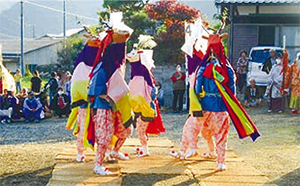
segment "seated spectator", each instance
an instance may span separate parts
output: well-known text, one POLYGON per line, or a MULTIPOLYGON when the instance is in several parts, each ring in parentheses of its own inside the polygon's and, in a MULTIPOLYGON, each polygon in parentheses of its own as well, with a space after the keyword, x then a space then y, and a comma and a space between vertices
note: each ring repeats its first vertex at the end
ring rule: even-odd
POLYGON ((12 112, 13 114, 13 109, 10 104, 8 90, 6 89, 4 89, 4 93, 1 97, 0 95, 0 117, 1 123, 5 123, 5 122, 9 123, 11 122, 12 112))
POLYGON ((258 106, 260 104, 263 97, 261 96, 263 95, 261 90, 257 85, 256 87, 256 83, 254 79, 251 79, 250 82, 250 86, 247 86, 245 90, 244 103, 245 106, 247 107, 258 106))
POLYGON ((28 96, 29 97, 25 99, 23 105, 23 112, 25 116, 25 122, 29 122, 32 116, 34 118, 34 122, 39 122, 41 113, 42 111, 42 105, 39 101, 39 100, 35 98, 33 91, 29 91, 28 96))
POLYGON ((9 100, 10 104, 13 109, 12 119, 20 119, 22 115, 21 114, 21 110, 19 106, 18 107, 19 103, 19 99, 15 96, 15 92, 13 91, 11 91, 9 98, 9 100))
POLYGON ((44 118, 51 118, 52 116, 52 112, 49 107, 49 105, 47 99, 47 94, 46 89, 42 89, 42 90, 38 96, 37 97, 40 102, 41 102, 43 109, 44 118))
POLYGON ((59 117, 63 117, 61 116, 64 115, 68 116, 70 112, 70 101, 68 97, 64 92, 62 87, 57 88, 58 92, 56 96, 54 98, 51 104, 50 105, 51 110, 55 111, 55 112, 59 117))

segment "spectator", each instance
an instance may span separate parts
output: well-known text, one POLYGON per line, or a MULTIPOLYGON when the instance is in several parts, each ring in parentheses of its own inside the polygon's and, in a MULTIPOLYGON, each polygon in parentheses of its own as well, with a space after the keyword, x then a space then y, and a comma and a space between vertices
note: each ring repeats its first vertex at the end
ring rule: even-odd
POLYGON ((58 88, 58 92, 57 94, 54 98, 51 104, 50 105, 50 109, 54 111, 59 117, 63 117, 61 116, 64 115, 68 116, 70 112, 70 101, 67 95, 63 92, 63 88, 61 87, 58 88))
POLYGON ((9 101, 12 108, 13 108, 12 119, 20 119, 21 117, 21 112, 20 114, 21 109, 18 107, 19 103, 19 99, 15 96, 15 92, 13 91, 12 90, 9 97, 9 101))
POLYGON ((268 112, 276 111, 280 113, 283 112, 283 105, 282 94, 281 92, 283 80, 282 65, 282 58, 278 58, 276 61, 277 64, 273 66, 269 74, 269 78, 267 88, 265 94, 265 96, 268 96, 270 93, 270 102, 268 112))
POLYGON ((66 73, 66 81, 64 85, 65 90, 67 95, 70 101, 71 99, 71 80, 72 76, 70 72, 68 70, 66 73))
POLYGON ((241 51, 240 54, 240 56, 237 62, 237 69, 238 83, 238 87, 240 92, 242 92, 244 87, 246 83, 246 76, 248 64, 248 60, 247 53, 246 51, 241 51))
POLYGON ((176 72, 172 75, 171 80, 173 83, 173 110, 174 112, 178 111, 181 112, 183 107, 183 98, 185 90, 185 75, 181 70, 182 67, 181 64, 178 64, 176 67, 176 72), (179 105, 177 109, 177 103, 179 99, 179 105))
POLYGON ((31 90, 35 93, 39 93, 41 88, 41 83, 42 81, 39 75, 39 73, 37 70, 33 73, 34 77, 31 78, 31 90))
POLYGON ((19 69, 17 69, 15 75, 14 74, 14 79, 16 83, 16 89, 17 93, 21 92, 22 86, 21 88, 22 75, 23 74, 21 74, 19 69))
POLYGON ((34 93, 33 91, 29 91, 28 96, 29 97, 25 99, 23 105, 23 112, 25 116, 25 122, 29 122, 32 116, 34 118, 34 122, 39 122, 41 113, 42 111, 42 106, 39 100, 35 98, 34 93))
POLYGON ((40 93, 37 98, 38 98, 41 103, 43 108, 44 118, 51 118, 52 116, 52 112, 49 107, 48 100, 47 102, 47 97, 46 90, 43 89, 40 93))
POLYGON ((160 82, 157 82, 156 86, 157 92, 157 98, 159 103, 159 107, 165 106, 164 105, 164 91, 162 90, 162 86, 160 82))
POLYGON ((270 49, 269 54, 270 52, 270 57, 266 59, 266 60, 263 66, 262 71, 267 72, 265 73, 269 74, 273 66, 276 65, 276 59, 277 59, 276 55, 276 51, 274 49, 270 49))
POLYGON ((251 79, 250 82, 250 86, 247 86, 245 90, 244 104, 246 107, 250 106, 248 107, 256 106, 260 104, 263 97, 262 98, 262 93, 260 88, 257 85, 256 87, 256 83, 254 79, 251 79))
POLYGON ((57 89, 59 85, 58 83, 58 79, 57 79, 58 77, 56 72, 52 72, 51 75, 51 77, 46 85, 45 86, 47 90, 49 88, 50 106, 54 97, 54 95, 55 97, 57 93, 57 89))
POLYGON ((13 108, 11 106, 9 101, 9 97, 8 90, 6 89, 4 89, 4 93, 0 98, 0 113, 1 123, 6 123, 4 122, 10 123, 11 121, 11 117, 13 112, 13 108))

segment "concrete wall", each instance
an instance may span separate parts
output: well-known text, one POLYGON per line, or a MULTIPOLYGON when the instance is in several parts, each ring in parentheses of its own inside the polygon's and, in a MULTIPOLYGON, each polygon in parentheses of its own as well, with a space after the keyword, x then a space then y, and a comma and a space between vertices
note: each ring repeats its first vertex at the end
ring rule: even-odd
POLYGON ((24 61, 26 65, 29 61, 29 65, 30 64, 42 65, 56 63, 57 61, 57 51, 60 46, 61 48, 61 44, 59 43, 47 47, 41 48, 37 50, 29 52, 24 55, 24 61))
MULTIPOLYGON (((162 88, 164 91, 165 106, 170 107, 172 107, 173 92, 172 87, 172 83, 170 79, 172 75, 175 71, 175 66, 173 65, 165 65, 161 66, 156 66, 156 67, 153 72, 156 79, 156 80, 162 84, 162 88)), ((126 67, 126 78, 127 83, 129 83, 131 71, 131 68, 129 62, 126 67)), ((186 93, 185 96, 185 101, 183 102, 186 102, 186 93)))
POLYGON ((249 54, 251 47, 257 46, 258 44, 258 26, 254 25, 247 25, 239 24, 235 24, 234 27, 233 47, 233 59, 232 63, 234 68, 236 69, 236 63, 239 57, 240 51, 243 50, 247 51, 248 55, 249 54))

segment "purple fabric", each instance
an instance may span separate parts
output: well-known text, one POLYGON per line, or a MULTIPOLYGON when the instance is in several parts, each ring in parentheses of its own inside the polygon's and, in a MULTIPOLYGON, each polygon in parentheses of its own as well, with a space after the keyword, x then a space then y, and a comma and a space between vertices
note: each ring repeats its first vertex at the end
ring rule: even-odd
POLYGON ((107 82, 113 74, 125 61, 125 50, 126 44, 124 43, 118 43, 114 44, 110 44, 106 49, 103 55, 102 60, 102 67, 105 71, 107 75, 107 82))
POLYGON ((195 72, 200 65, 203 65, 203 62, 206 60, 202 60, 198 57, 196 56, 198 55, 193 54, 193 57, 187 56, 188 62, 188 71, 189 75, 190 75, 195 72))
POLYGON ((93 66, 95 58, 96 58, 97 54, 99 48, 97 47, 93 47, 89 46, 86 44, 82 50, 78 55, 74 63, 74 70, 80 62, 84 62, 87 66, 93 66))
POLYGON ((140 61, 131 63, 130 63, 131 65, 131 79, 132 79, 136 76, 140 76, 144 77, 145 80, 149 86, 153 87, 153 84, 152 79, 148 70, 144 65, 143 66, 140 61))

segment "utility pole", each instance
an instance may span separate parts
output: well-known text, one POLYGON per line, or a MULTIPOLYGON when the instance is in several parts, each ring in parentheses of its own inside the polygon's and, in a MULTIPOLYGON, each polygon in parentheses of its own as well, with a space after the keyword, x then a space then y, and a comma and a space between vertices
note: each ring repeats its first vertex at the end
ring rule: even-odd
POLYGON ((20 57, 21 61, 20 59, 21 65, 21 72, 24 76, 25 71, 24 62, 24 22, 23 1, 21 0, 20 3, 21 12, 20 17, 21 25, 20 23, 21 27, 20 29, 21 31, 21 41, 20 45, 21 43, 20 49, 21 47, 21 57, 20 55, 21 59, 20 57))
POLYGON ((66 38, 66 0, 64 0, 63 3, 63 34, 65 40, 66 38))

